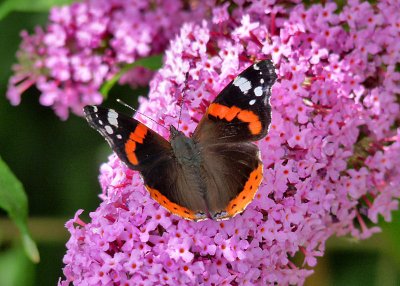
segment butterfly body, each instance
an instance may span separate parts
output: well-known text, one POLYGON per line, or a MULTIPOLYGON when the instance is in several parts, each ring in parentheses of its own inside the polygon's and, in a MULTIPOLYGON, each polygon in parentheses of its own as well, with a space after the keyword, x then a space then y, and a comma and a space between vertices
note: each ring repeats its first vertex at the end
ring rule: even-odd
POLYGON ((190 167, 195 169, 197 168, 200 172, 200 166, 201 160, 200 151, 198 145, 194 141, 194 140, 184 135, 183 132, 178 131, 175 127, 171 125, 170 130, 170 134, 173 136, 170 136, 170 142, 175 156, 180 165, 190 167))
POLYGON ((253 142, 263 138, 267 133, 271 118, 271 108, 269 104, 270 90, 276 79, 274 68, 270 61, 263 61, 249 67, 225 88, 210 105, 206 113, 191 136, 188 137, 171 125, 169 142, 161 136, 138 121, 112 110, 99 106, 86 106, 84 110, 89 124, 104 136, 118 156, 128 167, 141 173, 144 183, 152 198, 169 211, 186 219, 197 221, 209 218, 216 220, 228 219, 243 211, 252 200, 261 182, 263 169, 258 148, 253 142))

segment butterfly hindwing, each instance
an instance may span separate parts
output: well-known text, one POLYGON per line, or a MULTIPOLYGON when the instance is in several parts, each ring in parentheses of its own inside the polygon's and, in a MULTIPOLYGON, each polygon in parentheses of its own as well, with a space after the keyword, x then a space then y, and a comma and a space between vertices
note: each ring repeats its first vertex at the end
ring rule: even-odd
POLYGON ((188 192, 191 188, 190 183, 186 179, 182 177, 183 173, 182 168, 175 159, 171 145, 167 140, 140 122, 134 119, 110 109, 99 106, 85 106, 84 110, 88 123, 104 137, 121 160, 131 169, 140 171, 146 187, 152 198, 169 211, 184 218, 192 220, 200 220, 205 218, 204 209, 204 203, 202 198, 188 192))
POLYGON ((142 171, 141 173, 144 179, 146 188, 150 193, 151 197, 157 201, 162 206, 172 213, 189 220, 199 221, 207 218, 206 211, 206 206, 202 195, 196 190, 196 186, 190 178, 185 175, 184 167, 175 160, 170 160, 166 161, 160 161, 153 167, 142 171))
POLYGON ((256 145, 249 143, 236 144, 219 144, 211 145, 203 150, 204 158, 203 171, 206 178, 207 190, 206 199, 209 212, 212 218, 216 220, 221 220, 230 218, 243 211, 246 207, 253 199, 257 191, 262 179, 263 166, 259 158, 259 151, 256 145))
POLYGON ((207 189, 207 204, 212 218, 217 220, 229 218, 242 211, 253 198, 261 182, 263 166, 259 158, 259 149, 251 142, 261 139, 267 134, 271 119, 271 107, 269 101, 272 86, 277 78, 274 67, 271 61, 265 60, 252 65, 240 74, 230 83, 226 86, 211 104, 196 129, 192 137, 200 148, 203 159, 203 175, 206 179, 207 189))

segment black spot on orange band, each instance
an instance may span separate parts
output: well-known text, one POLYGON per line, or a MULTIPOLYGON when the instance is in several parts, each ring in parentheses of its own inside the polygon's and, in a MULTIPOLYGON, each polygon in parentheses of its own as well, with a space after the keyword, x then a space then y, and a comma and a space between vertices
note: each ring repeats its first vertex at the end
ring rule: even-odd
POLYGON ((167 197, 162 194, 157 190, 152 188, 147 185, 145 185, 146 188, 149 192, 152 198, 160 204, 160 205, 173 214, 177 215, 185 219, 194 221, 198 221, 206 219, 208 217, 203 213, 197 213, 177 204, 170 201, 167 197))
POLYGON ((250 173, 249 178, 245 184, 244 189, 232 200, 230 202, 225 210, 229 217, 233 217, 235 215, 244 211, 247 206, 254 198, 262 179, 263 165, 260 163, 256 169, 250 173))

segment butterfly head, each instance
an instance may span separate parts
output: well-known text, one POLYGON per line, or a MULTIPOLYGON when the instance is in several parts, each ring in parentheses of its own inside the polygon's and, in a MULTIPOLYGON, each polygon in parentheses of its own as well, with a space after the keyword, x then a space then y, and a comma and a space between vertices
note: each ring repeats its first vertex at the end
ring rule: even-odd
POLYGON ((173 138, 174 139, 180 135, 183 135, 183 132, 180 131, 172 125, 171 124, 169 129, 170 131, 170 142, 173 138))

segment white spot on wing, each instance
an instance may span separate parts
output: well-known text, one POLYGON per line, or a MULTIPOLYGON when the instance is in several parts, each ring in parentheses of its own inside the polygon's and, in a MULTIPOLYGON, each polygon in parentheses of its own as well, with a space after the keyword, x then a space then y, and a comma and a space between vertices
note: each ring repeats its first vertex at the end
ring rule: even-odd
POLYGON ((118 114, 115 110, 111 109, 110 109, 108 113, 108 117, 111 117, 118 118, 118 114))
POLYGON ((256 101, 257 100, 253 99, 249 101, 249 105, 254 105, 254 104, 256 101))
POLYGON ((239 76, 237 77, 236 77, 234 81, 233 80, 233 84, 236 86, 239 86, 245 82, 246 80, 246 79, 239 76))
POLYGON ((118 113, 113 110, 109 110, 108 115, 108 122, 112 125, 116 127, 118 127, 118 122, 117 117, 118 119, 118 113))
POLYGON ((93 106, 93 111, 95 112, 99 111, 98 110, 97 106, 93 106))
POLYGON ((263 87, 259 86, 254 89, 254 93, 257 97, 262 96, 263 93, 262 88, 263 87))
POLYGON ((258 70, 261 68, 256 64, 253 65, 254 70, 258 70))
POLYGON ((262 77, 260 80, 261 85, 262 84, 264 83, 264 79, 262 77))
POLYGON ((238 76, 234 81, 233 84, 239 88, 244 94, 247 94, 248 92, 251 88, 251 82, 245 78, 243 77, 238 76))
POLYGON ((106 132, 111 135, 112 133, 113 135, 113 130, 111 126, 107 125, 105 127, 106 132))
POLYGON ((102 120, 98 120, 98 124, 101 125, 103 125, 103 121, 102 120))
POLYGON ((119 134, 118 134, 115 136, 119 139, 122 139, 122 136, 119 134))

